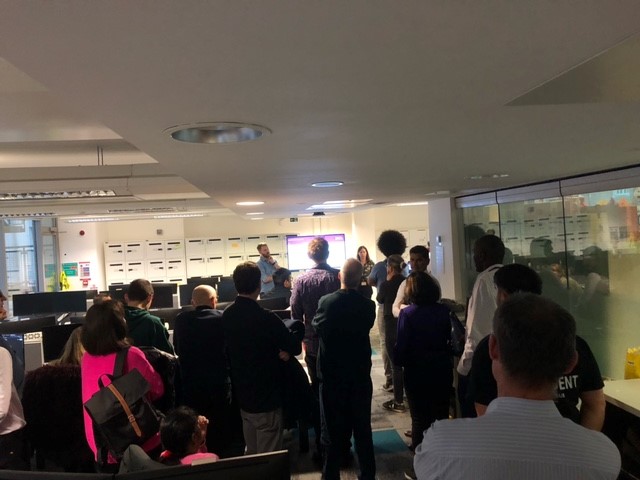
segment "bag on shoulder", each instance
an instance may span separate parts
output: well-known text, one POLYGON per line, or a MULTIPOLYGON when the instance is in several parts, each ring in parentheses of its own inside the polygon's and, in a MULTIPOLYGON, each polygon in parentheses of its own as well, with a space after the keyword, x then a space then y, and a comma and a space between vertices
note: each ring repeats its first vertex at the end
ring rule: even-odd
POLYGON ((464 351, 465 341, 465 327, 454 312, 450 310, 449 314, 451 326, 451 348, 453 355, 458 357, 462 356, 464 351))
POLYGON ((117 352, 113 375, 105 374, 112 382, 105 386, 101 377, 98 381, 100 389, 83 405, 93 422, 94 434, 99 453, 99 462, 106 463, 108 452, 119 462, 124 452, 130 444, 141 445, 158 433, 162 416, 145 397, 149 389, 149 384, 137 369, 133 369, 126 374, 122 374, 128 349, 124 349, 117 352))
POLYGON ((144 354, 147 360, 153 368, 160 376, 162 380, 164 388, 164 394, 158 399, 153 402, 155 408, 165 414, 176 407, 176 379, 179 369, 178 356, 165 352, 154 347, 140 346, 139 348, 144 354))

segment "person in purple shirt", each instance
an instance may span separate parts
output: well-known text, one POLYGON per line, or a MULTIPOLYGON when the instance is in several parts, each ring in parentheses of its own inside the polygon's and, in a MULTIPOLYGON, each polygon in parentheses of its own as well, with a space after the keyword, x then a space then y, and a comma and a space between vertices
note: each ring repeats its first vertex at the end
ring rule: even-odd
MULTIPOLYGON (((312 322, 317 310, 319 301, 322 296, 332 293, 340 289, 340 282, 338 276, 339 271, 326 263, 329 256, 329 244, 323 237, 316 237, 309 243, 307 251, 309 258, 315 262, 315 266, 298 276, 293 286, 290 301, 292 318, 302 320, 305 326, 304 346, 305 350, 305 358, 315 398, 319 399, 319 382, 317 374, 317 357, 319 345, 319 339, 312 322)), ((316 444, 321 453, 320 438, 320 422, 319 403, 314 414, 314 428, 316 432, 316 444)))
POLYGON ((414 272, 407 278, 406 295, 412 304, 401 310, 398 322, 398 333, 396 346, 394 352, 394 362, 404 368, 404 385, 407 395, 412 423, 412 450, 422 442, 424 432, 435 420, 448 418, 449 400, 452 382, 452 353, 450 345, 451 331, 450 312, 447 306, 438 302, 440 295, 440 288, 430 275, 425 272, 414 272))

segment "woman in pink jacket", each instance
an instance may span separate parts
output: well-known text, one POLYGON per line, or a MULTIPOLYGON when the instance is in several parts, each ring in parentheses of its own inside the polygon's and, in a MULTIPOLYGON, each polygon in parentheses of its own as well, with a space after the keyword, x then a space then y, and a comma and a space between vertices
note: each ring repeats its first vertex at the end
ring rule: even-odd
MULTIPOLYGON (((82 328, 81 341, 86 352, 83 356, 81 366, 82 390, 82 400, 85 404, 99 389, 98 380, 101 376, 105 385, 109 383, 108 378, 103 375, 113 373, 117 351, 128 347, 128 352, 124 367, 123 374, 137 368, 150 385, 149 400, 154 400, 163 395, 164 389, 161 377, 152 367, 141 350, 128 344, 126 338, 127 333, 123 307, 119 301, 107 301, 101 304, 92 306, 87 312, 85 323, 82 328)), ((98 455, 91 418, 85 410, 84 415, 85 432, 88 444, 98 459, 98 455)), ((147 441, 142 447, 146 453, 155 453, 155 449, 160 451, 160 438, 158 434, 147 441)), ((110 455, 106 465, 100 468, 106 471, 115 470, 117 463, 110 455)))

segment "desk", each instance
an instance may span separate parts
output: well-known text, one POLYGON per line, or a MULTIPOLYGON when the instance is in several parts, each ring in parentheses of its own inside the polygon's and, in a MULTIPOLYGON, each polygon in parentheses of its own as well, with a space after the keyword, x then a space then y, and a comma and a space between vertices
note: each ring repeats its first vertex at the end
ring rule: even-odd
POLYGON ((631 379, 627 380, 623 380, 605 381, 604 392, 606 401, 635 416, 640 417, 640 379, 631 379))

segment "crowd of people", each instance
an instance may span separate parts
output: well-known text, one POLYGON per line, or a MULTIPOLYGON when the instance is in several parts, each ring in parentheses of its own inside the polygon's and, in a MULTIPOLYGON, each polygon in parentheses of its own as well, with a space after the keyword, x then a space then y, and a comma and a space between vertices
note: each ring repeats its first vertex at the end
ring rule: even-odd
POLYGON ((377 245, 386 258, 374 265, 364 245, 338 270, 328 265, 329 244, 320 236, 308 244, 308 255, 315 265, 292 281, 291 272, 277 264, 265 243, 258 245, 260 261, 240 263, 232 274, 238 298, 223 311, 217 309, 216 289, 204 284, 193 289, 191 310, 183 311, 175 318, 172 343, 163 322, 148 311, 153 301, 152 283, 142 279, 131 281, 123 303, 100 297, 87 312, 83 325, 74 331, 60 360, 28 373, 23 387, 19 362, 6 344, 0 347, 0 468, 29 469, 32 444, 39 469, 47 459, 67 471, 116 471, 126 463, 104 448, 91 417, 82 407, 110 378, 119 352, 125 355, 123 374, 137 369, 149 385, 147 396, 152 403, 164 398, 164 416, 157 432, 135 448, 153 462, 169 465, 281 450, 285 427, 312 425, 315 432, 314 458, 326 480, 340 479, 340 469, 351 462, 352 437, 362 480, 377 478, 371 419, 373 390, 370 331, 377 323, 385 378, 383 389, 394 396, 381 406, 391 414, 408 411, 411 418, 410 450, 415 453, 413 468, 404 473, 408 479, 511 478, 617 478, 621 458, 614 444, 599 432, 604 422, 603 385, 598 366, 586 342, 576 334, 575 320, 563 307, 542 296, 542 280, 533 268, 517 264, 502 265, 506 248, 496 235, 485 235, 475 240, 473 258, 478 274, 468 303, 464 350, 458 362, 452 351, 452 311, 442 299, 440 283, 428 272, 429 250, 420 244, 409 249, 409 266, 403 260, 407 241, 401 233, 391 229, 380 234, 377 245), (287 298, 291 319, 284 319, 260 306, 258 298, 287 298), (454 375, 461 419, 449 420, 454 375), (166 358, 176 358, 177 372, 167 371, 166 358), (304 351, 305 372, 296 359, 304 351), (64 402, 44 403, 51 398, 65 398, 64 402), (59 388, 60 397, 46 390, 59 388))

